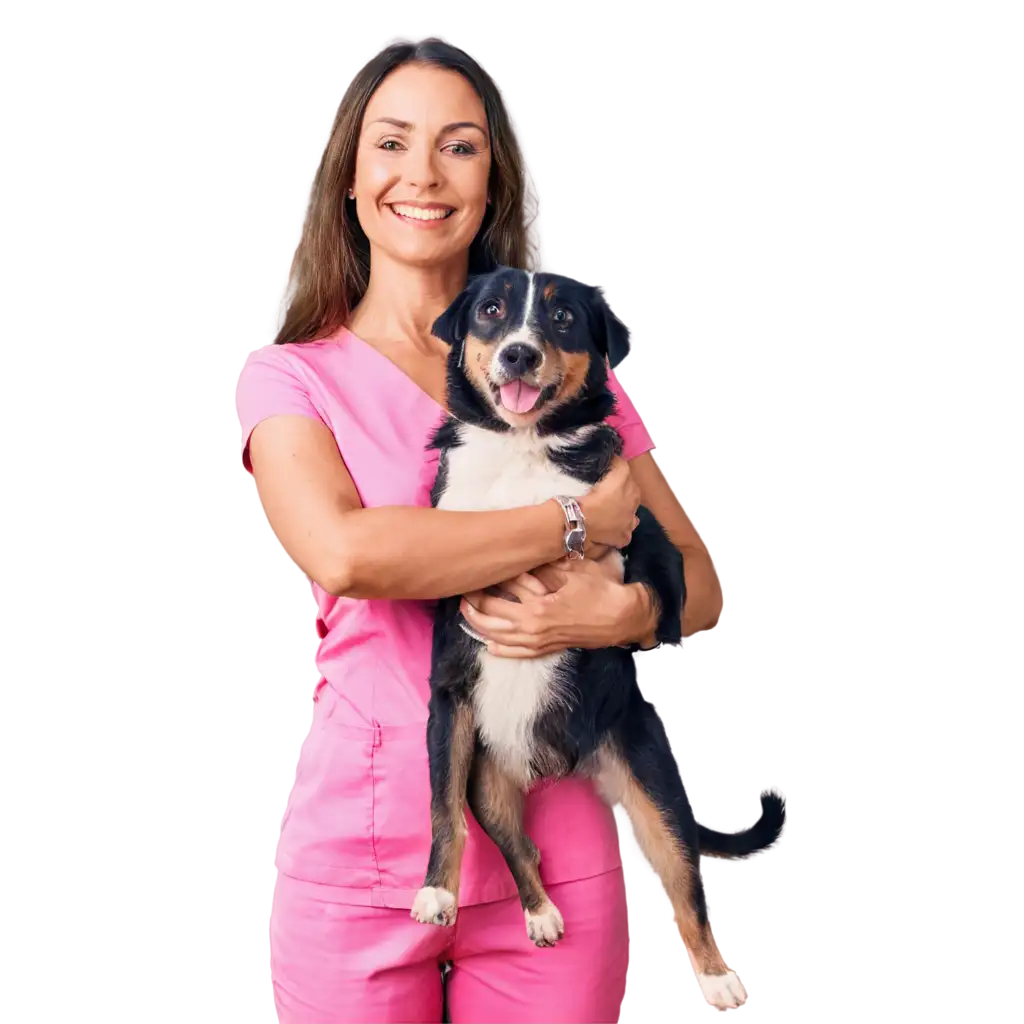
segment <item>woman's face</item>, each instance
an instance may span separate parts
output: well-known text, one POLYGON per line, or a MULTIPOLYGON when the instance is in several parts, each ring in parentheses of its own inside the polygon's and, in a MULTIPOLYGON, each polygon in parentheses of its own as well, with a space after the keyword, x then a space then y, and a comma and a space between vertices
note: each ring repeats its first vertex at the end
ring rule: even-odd
POLYGON ((373 248, 380 249, 399 262, 424 266, 439 265, 464 255, 477 233, 485 213, 491 157, 486 117, 482 102, 469 82, 458 73, 434 67, 412 64, 398 68, 383 81, 366 106, 357 153, 354 190, 359 221, 373 248))

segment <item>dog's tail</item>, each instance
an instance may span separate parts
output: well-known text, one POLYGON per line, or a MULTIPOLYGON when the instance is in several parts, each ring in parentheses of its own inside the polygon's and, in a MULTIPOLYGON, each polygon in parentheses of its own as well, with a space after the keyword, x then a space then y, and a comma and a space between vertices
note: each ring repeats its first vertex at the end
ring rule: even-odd
POLYGON ((731 859, 744 858, 768 848, 779 838, 785 822, 785 802, 782 796, 773 791, 766 791, 760 795, 762 811, 760 819, 749 829, 736 833, 719 833, 698 824, 698 844, 701 856, 731 859))

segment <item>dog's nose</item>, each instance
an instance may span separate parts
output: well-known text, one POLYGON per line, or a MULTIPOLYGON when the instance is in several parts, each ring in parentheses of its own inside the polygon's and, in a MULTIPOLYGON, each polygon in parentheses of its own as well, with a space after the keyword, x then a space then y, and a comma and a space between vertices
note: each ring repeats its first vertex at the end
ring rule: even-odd
POLYGON ((520 343, 509 344, 501 353, 500 360, 504 372, 511 377, 520 377, 535 370, 541 362, 541 354, 539 350, 531 345, 520 343))

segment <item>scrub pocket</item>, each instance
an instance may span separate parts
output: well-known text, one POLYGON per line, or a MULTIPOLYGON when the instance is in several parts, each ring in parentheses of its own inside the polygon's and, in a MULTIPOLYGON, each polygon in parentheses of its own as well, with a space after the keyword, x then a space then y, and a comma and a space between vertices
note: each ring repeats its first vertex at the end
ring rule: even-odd
POLYGON ((300 752, 296 775, 282 822, 277 854, 277 866, 291 876, 343 887, 369 889, 379 885, 374 845, 373 761, 378 732, 374 727, 340 722, 331 718, 339 706, 336 695, 328 684, 318 688, 312 724, 300 752))
POLYGON ((373 807, 373 844, 382 887, 395 890, 418 890, 423 883, 427 867, 431 840, 431 793, 427 744, 427 723, 425 719, 420 723, 397 726, 377 726, 372 749, 373 807))

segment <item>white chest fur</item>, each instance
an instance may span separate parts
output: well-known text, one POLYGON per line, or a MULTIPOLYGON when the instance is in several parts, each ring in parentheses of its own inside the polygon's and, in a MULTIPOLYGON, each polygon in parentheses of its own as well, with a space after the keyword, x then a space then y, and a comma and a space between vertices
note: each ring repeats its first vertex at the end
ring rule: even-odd
MULTIPOLYGON (((459 431, 464 444, 448 450, 446 488, 437 506, 443 509, 467 511, 500 510, 538 503, 560 494, 581 497, 590 487, 569 476, 552 463, 548 453, 553 441, 519 433, 500 434, 464 424, 459 431)), ((480 677, 474 689, 475 716, 480 737, 505 772, 525 786, 531 779, 530 764, 533 752, 533 727, 538 715, 566 698, 559 690, 557 667, 566 657, 565 653, 525 660, 494 657, 481 648, 479 653, 480 677)))
POLYGON ((540 438, 531 433, 499 433, 464 424, 459 429, 463 444, 447 452, 448 473, 445 492, 439 503, 440 508, 468 511, 498 510, 538 503, 560 494, 578 497, 586 493, 590 486, 569 476, 550 461, 549 452, 556 444, 550 439, 540 438))

